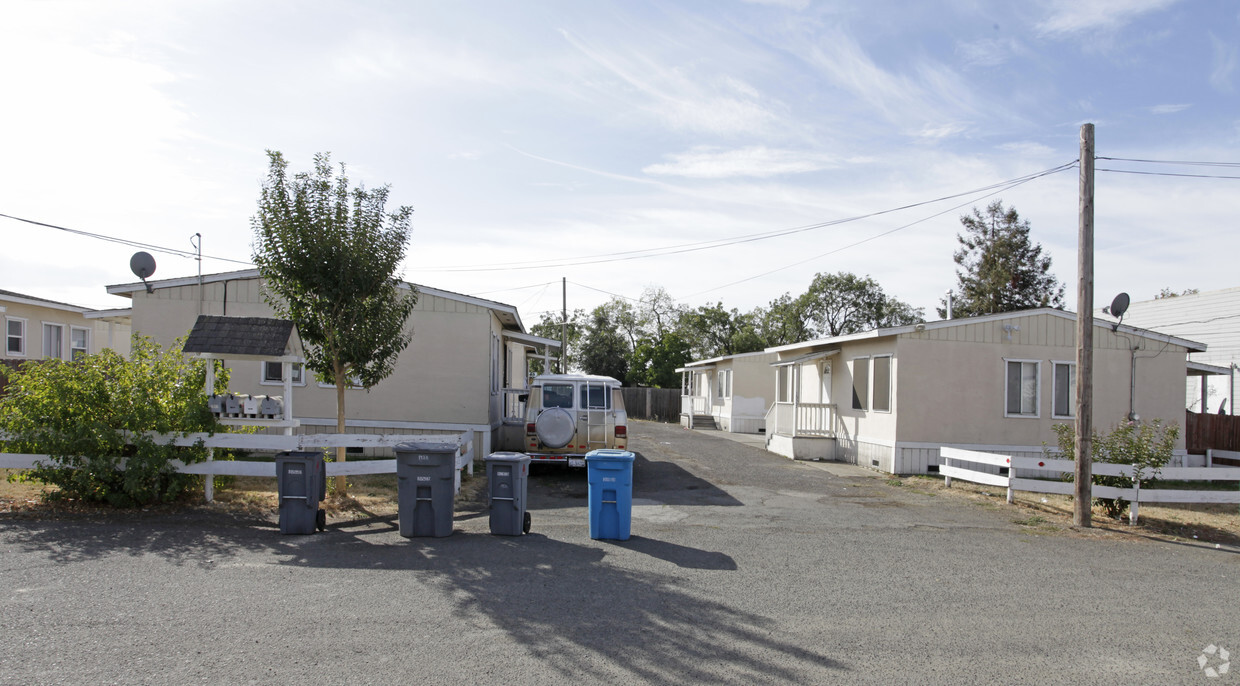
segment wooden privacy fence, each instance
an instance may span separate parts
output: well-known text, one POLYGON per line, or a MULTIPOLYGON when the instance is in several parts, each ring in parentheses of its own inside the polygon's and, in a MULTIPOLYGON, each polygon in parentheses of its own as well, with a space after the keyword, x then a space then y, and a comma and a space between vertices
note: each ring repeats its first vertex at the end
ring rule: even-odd
POLYGON ((681 391, 678 387, 674 389, 652 388, 630 388, 626 387, 621 389, 623 394, 627 415, 632 418, 671 423, 679 422, 681 410, 681 391))
MULTIPOLYGON (((149 434, 157 443, 166 444, 170 440, 177 446, 193 446, 199 441, 209 448, 280 452, 318 450, 337 447, 392 448, 404 442, 437 443, 457 450, 455 487, 459 492, 461 468, 473 473, 473 444, 471 432, 448 435, 400 434, 379 435, 363 434, 326 434, 278 435, 246 434, 190 434, 186 436, 158 434, 149 434)), ((184 474, 276 477, 275 463, 270 461, 257 462, 210 459, 204 462, 185 464, 175 460, 169 461, 174 470, 184 474)), ((397 473, 397 459, 332 462, 325 464, 325 476, 397 473)), ((0 468, 31 469, 40 463, 54 465, 54 460, 47 455, 12 453, 0 453, 0 468)), ((207 478, 205 488, 206 501, 213 500, 213 479, 207 478)), ((124 469, 123 461, 118 468, 124 469)))
MULTIPOLYGON (((943 447, 940 451, 939 471, 945 478, 946 485, 950 486, 953 478, 1007 489, 1007 503, 1013 503, 1015 491, 1074 495, 1074 484, 1069 481, 1013 477, 1014 470, 1038 470, 1075 474, 1075 461, 1037 457, 1012 456, 943 447), (1007 469, 1007 474, 998 474, 978 468, 979 465, 1007 469)), ((1222 503, 1240 504, 1240 490, 1229 491, 1203 490, 1142 489, 1139 478, 1131 489, 1097 485, 1092 485, 1092 495, 1096 498, 1121 499, 1130 502, 1129 523, 1137 523, 1139 503, 1222 503)), ((1240 481, 1240 468, 1162 468, 1157 479, 1167 481, 1240 481)), ((1133 477, 1134 465, 1093 462, 1092 471, 1094 475, 1133 477)))
POLYGON ((1240 451, 1240 416, 1195 413, 1190 411, 1186 413, 1185 432, 1186 449, 1191 453, 1203 453, 1209 449, 1229 451, 1240 451))

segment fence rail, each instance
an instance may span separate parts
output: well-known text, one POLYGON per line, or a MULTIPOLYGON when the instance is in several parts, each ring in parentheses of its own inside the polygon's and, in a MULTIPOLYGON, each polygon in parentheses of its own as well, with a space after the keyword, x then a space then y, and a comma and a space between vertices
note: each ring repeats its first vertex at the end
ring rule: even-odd
MULTIPOLYGON (((942 447, 940 451, 941 462, 938 468, 948 487, 954 479, 1007 488, 1007 503, 1013 503, 1015 491, 1069 495, 1074 494, 1074 484, 1070 482, 1009 476, 1017 469, 1075 473, 1075 461, 1069 460, 1005 455, 942 447), (1009 474, 998 474, 977 469, 976 465, 1007 468, 1009 474)), ((1141 488, 1142 478, 1136 478, 1132 488, 1121 488, 1094 484, 1091 488, 1093 497, 1125 500, 1130 503, 1130 523, 1137 523, 1140 503, 1207 503, 1240 504, 1240 491, 1209 491, 1141 488)), ((1157 479, 1165 481, 1240 481, 1240 468, 1162 468, 1157 479)), ((1102 476, 1141 477, 1134 465, 1094 462, 1091 468, 1093 474, 1102 476)))

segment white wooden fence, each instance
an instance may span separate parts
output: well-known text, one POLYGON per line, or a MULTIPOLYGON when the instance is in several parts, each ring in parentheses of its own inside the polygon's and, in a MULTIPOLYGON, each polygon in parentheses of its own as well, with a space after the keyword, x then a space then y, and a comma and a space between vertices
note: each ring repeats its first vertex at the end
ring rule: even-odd
MULTIPOLYGON (((1069 495, 1075 494, 1073 482, 1010 476, 1018 470, 1040 470, 1063 473, 1075 473, 1075 461, 1069 460, 1005 455, 941 447, 939 471, 945 478, 945 484, 950 487, 953 478, 1007 489, 1007 503, 1013 503, 1015 491, 1069 495), (977 465, 1008 468, 1008 475, 979 470, 977 465)), ((1130 523, 1137 523, 1139 503, 1209 503, 1240 504, 1240 491, 1151 489, 1141 489, 1141 479, 1136 479, 1132 488, 1092 485, 1092 497, 1127 500, 1130 504, 1130 523)), ((1162 468, 1157 479, 1176 481, 1240 481, 1240 468, 1162 468)), ((1132 477, 1135 467, 1131 465, 1093 462, 1092 473, 1098 475, 1132 477)))
MULTIPOLYGON (((456 472, 455 487, 459 492, 461 468, 473 475, 473 444, 471 432, 448 435, 400 434, 377 435, 369 434, 304 434, 300 435, 216 434, 197 433, 186 436, 150 434, 157 443, 165 444, 170 440, 177 446, 193 446, 200 440, 205 447, 212 448, 281 452, 286 451, 303 451, 339 447, 392 448, 404 442, 437 443, 456 449, 456 472)), ((187 474, 276 477, 275 463, 208 459, 204 462, 185 464, 175 460, 170 463, 178 472, 187 474)), ((326 463, 325 476, 397 473, 397 459, 365 460, 326 463)), ((50 456, 37 454, 0 453, 0 468, 27 469, 52 462, 50 456)), ((207 478, 205 489, 206 501, 213 500, 213 479, 207 478)))

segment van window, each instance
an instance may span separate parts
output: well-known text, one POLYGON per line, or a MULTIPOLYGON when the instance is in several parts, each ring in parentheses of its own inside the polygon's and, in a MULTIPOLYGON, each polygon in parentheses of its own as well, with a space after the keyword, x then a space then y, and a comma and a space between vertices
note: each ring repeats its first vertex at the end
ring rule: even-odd
POLYGON ((604 386, 600 384, 585 384, 581 386, 581 407, 589 409, 609 409, 609 396, 608 389, 604 386))
POLYGON ((544 384, 542 392, 542 404, 544 408, 566 408, 571 409, 573 406, 573 386, 570 384, 544 384))

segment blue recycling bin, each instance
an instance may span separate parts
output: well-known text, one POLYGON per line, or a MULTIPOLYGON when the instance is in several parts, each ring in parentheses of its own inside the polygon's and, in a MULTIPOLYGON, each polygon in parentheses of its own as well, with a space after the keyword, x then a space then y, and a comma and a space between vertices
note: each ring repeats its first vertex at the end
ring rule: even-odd
POLYGON ((591 539, 628 540, 630 536, 632 505, 632 481, 634 454, 627 451, 612 449, 598 449, 586 453, 590 534, 591 539))

